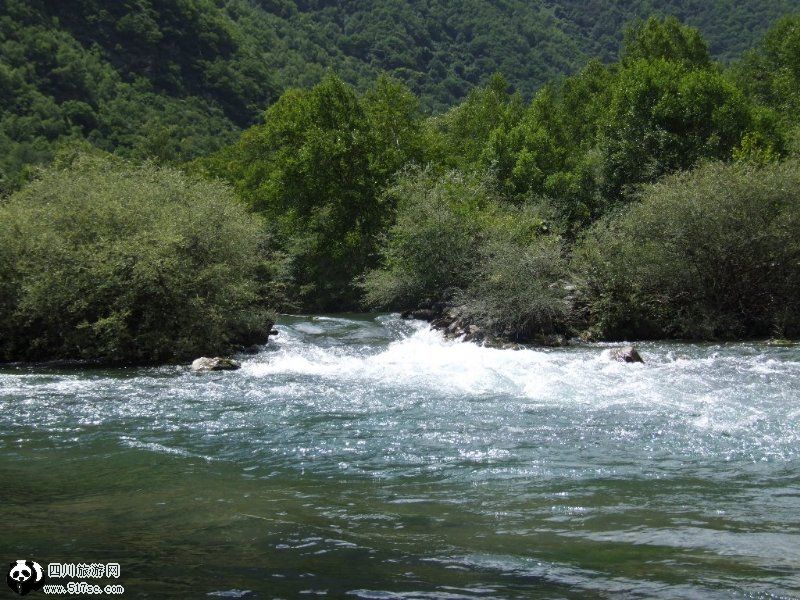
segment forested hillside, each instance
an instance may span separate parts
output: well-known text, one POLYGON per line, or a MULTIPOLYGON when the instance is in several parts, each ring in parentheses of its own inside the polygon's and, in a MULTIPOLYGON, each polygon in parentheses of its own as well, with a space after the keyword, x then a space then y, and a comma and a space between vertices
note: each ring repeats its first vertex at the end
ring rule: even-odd
POLYGON ((633 20, 654 15, 672 15, 687 24, 698 28, 708 43, 712 57, 726 62, 734 59, 754 45, 761 37, 772 22, 781 16, 799 10, 800 4, 794 0, 749 1, 734 2, 724 0, 546 0, 545 4, 549 6, 560 21, 567 24, 565 30, 567 34, 582 39, 581 47, 588 56, 599 58, 605 62, 614 60, 618 55, 624 26, 633 20))
POLYGON ((131 158, 149 158, 177 163, 212 152, 231 142, 242 128, 252 125, 286 88, 314 86, 330 69, 361 91, 385 71, 407 84, 419 98, 423 113, 441 113, 465 98, 471 88, 485 84, 493 73, 502 73, 513 88, 529 99, 543 84, 580 69, 593 57, 605 62, 615 61, 626 24, 639 17, 674 13, 706 34, 714 58, 731 60, 755 43, 778 16, 800 8, 800 0, 759 1, 641 0, 632 3, 615 0, 502 0, 411 1, 375 0, 117 0, 0 0, 0 194, 17 188, 28 176, 29 165, 46 164, 63 144, 78 141, 131 158))
MULTIPOLYGON (((398 2, 394 0, 298 0, 295 4, 302 22, 311 22, 322 35, 322 43, 379 70, 388 72, 404 81, 419 95, 425 108, 439 111, 462 99, 472 86, 485 83, 492 73, 500 72, 526 97, 556 76, 576 71, 592 57, 607 62, 617 59, 625 25, 635 20, 655 15, 674 15, 687 24, 698 27, 709 42, 712 56, 725 60, 734 58, 757 41, 776 18, 800 7, 799 0, 760 1, 706 0, 446 0, 398 2)), ((261 1, 268 9, 273 6, 273 2, 261 1)))

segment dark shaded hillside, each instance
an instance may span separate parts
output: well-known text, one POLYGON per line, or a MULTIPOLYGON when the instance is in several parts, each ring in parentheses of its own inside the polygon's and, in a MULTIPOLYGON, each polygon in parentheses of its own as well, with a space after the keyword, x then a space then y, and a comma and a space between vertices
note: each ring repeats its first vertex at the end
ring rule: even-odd
POLYGON ((772 2, 757 0, 493 0, 445 0, 397 2, 393 0, 297 0, 294 20, 310 19, 325 36, 326 44, 376 69, 388 71, 407 82, 421 97, 424 107, 438 111, 459 101, 472 86, 485 83, 492 72, 500 72, 525 96, 529 96, 544 83, 562 74, 572 72, 594 57, 607 62, 616 60, 626 23, 653 15, 674 15, 687 24, 698 27, 709 42, 713 57, 730 61, 755 43, 776 18, 800 8, 799 0, 779 0, 772 2))
POLYGON ((212 152, 233 140, 240 130, 258 121, 262 112, 287 88, 312 86, 331 70, 362 91, 384 70, 405 82, 419 96, 423 112, 441 112, 462 100, 473 86, 485 84, 493 73, 502 72, 513 88, 528 98, 546 82, 576 71, 595 56, 606 62, 616 58, 626 22, 653 14, 672 14, 700 28, 710 42, 712 54, 719 59, 733 59, 755 42, 778 16, 800 8, 800 0, 712 0, 641 0, 629 3, 618 0, 407 0, 70 0, 0 0, 0 194, 17 188, 28 176, 28 166, 47 163, 65 142, 79 141, 126 156, 178 163, 212 152))

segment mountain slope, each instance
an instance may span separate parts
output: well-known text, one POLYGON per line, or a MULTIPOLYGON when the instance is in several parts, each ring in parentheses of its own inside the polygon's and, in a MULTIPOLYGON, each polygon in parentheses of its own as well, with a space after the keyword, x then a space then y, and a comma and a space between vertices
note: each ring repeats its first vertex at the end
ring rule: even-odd
POLYGON ((800 9, 800 0, 410 0, 74 0, 0 0, 0 194, 21 185, 29 165, 47 162, 64 142, 79 140, 130 157, 179 162, 211 152, 234 139, 240 129, 253 124, 285 88, 312 86, 330 69, 362 90, 384 70, 406 82, 421 99, 423 111, 441 112, 464 98, 472 86, 483 84, 498 71, 526 98, 547 81, 577 70, 593 57, 606 61, 616 58, 626 22, 654 14, 672 14, 702 29, 716 58, 729 61, 754 44, 778 16, 800 9))
POLYGON ((298 0, 288 21, 312 27, 322 34, 321 45, 356 59, 374 70, 387 71, 404 80, 420 95, 425 108, 438 111, 459 101, 473 85, 486 82, 491 73, 501 72, 524 96, 528 96, 544 83, 561 74, 572 72, 594 57, 607 62, 617 57, 626 23, 653 15, 674 15, 688 24, 698 27, 709 41, 713 55, 720 60, 733 60, 744 50, 753 46, 775 19, 800 8, 800 0, 612 0, 410 0, 406 2, 391 0, 298 0))

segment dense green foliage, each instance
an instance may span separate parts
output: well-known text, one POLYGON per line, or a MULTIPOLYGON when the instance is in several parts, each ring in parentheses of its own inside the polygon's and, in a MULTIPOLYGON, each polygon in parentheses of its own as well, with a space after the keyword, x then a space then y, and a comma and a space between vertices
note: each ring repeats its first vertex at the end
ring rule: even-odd
POLYGON ((519 340, 528 340, 535 334, 563 328, 568 312, 563 281, 568 273, 560 237, 548 230, 546 212, 540 207, 518 207, 504 202, 492 188, 491 180, 484 176, 453 171, 438 175, 428 170, 413 170, 404 173, 386 193, 397 207, 396 223, 389 229, 383 251, 383 268, 370 271, 365 279, 366 302, 372 306, 405 307, 443 302, 459 306, 462 314, 487 331, 519 340))
MULTIPOLYGON (((572 321, 572 327, 592 327, 596 335, 608 337, 722 337, 797 334, 796 323, 789 316, 797 302, 796 207, 787 187, 794 186, 793 167, 767 167, 784 156, 791 118, 782 107, 748 91, 714 63, 699 33, 671 19, 652 19, 629 30, 621 61, 613 65, 590 64, 582 73, 541 90, 527 106, 497 77, 488 87, 473 91, 464 103, 434 121, 439 161, 466 174, 489 171, 492 180, 481 184, 497 191, 491 203, 502 210, 453 210, 475 194, 471 187, 451 192, 452 184, 405 179, 391 193, 397 194, 398 218, 383 248, 383 267, 366 278, 367 299, 374 304, 413 306, 439 301, 460 305, 470 319, 514 339, 528 339, 538 333, 569 329, 570 313, 565 296, 580 299, 584 320, 572 321), (573 282, 564 257, 572 237, 582 238, 574 267, 581 276, 573 282), (526 237, 518 232, 537 231, 526 215, 548 215, 538 223, 549 230, 526 237), (641 202, 639 188, 673 173, 687 173, 650 188, 641 202), (701 167, 706 160, 736 162, 733 166, 701 167), (599 218, 587 238, 580 231, 599 218), (759 179, 759 189, 747 190, 750 179, 759 179), (503 217, 516 207, 521 211, 512 218, 503 217)), ((792 64, 789 57, 774 59, 776 70, 792 64)))
MULTIPOLYGON (((785 146, 777 114, 759 104, 728 79, 712 59, 699 33, 671 19, 652 19, 631 30, 621 62, 607 67, 593 62, 579 74, 542 89, 528 105, 497 75, 483 88, 474 89, 463 103, 439 117, 424 120, 413 93, 398 81, 383 76, 363 95, 337 77, 329 76, 309 90, 290 90, 265 112, 264 124, 251 127, 235 145, 195 163, 196 170, 228 180, 251 208, 266 215, 286 280, 286 297, 305 310, 331 310, 358 307, 360 291, 352 282, 367 269, 377 266, 379 236, 394 220, 395 206, 405 201, 402 193, 385 193, 395 173, 409 165, 429 163, 431 173, 450 169, 491 174, 491 185, 506 202, 518 206, 545 205, 570 237, 616 204, 622 203, 636 186, 697 164, 700 160, 780 156, 785 146)), ((397 296, 412 303, 447 291, 424 289, 413 295, 397 296)), ((466 262, 488 264, 501 253, 486 251, 484 260, 470 259, 466 262)), ((430 277, 437 271, 428 265, 422 270, 430 277)))
POLYGON ((310 90, 290 90, 266 112, 265 124, 248 129, 238 144, 207 160, 200 161, 198 168, 230 180, 238 192, 252 208, 266 215, 276 237, 286 252, 294 282, 290 295, 305 308, 327 310, 356 305, 357 300, 351 280, 371 264, 377 235, 392 217, 392 208, 382 201, 380 194, 392 175, 409 161, 423 161, 423 131, 417 112, 417 101, 403 85, 387 78, 380 78, 373 88, 361 96, 338 78, 330 76, 310 90))
MULTIPOLYGON (((177 163, 210 153, 234 140, 239 129, 257 123, 263 110, 288 88, 309 87, 321 81, 330 69, 359 90, 366 90, 382 71, 405 83, 417 96, 424 112, 442 112, 466 97, 475 86, 487 84, 493 72, 502 72, 512 87, 528 99, 543 85, 583 67, 592 56, 607 62, 616 60, 626 22, 654 14, 675 14, 710 36, 712 56, 733 59, 753 44, 772 21, 800 7, 800 0, 701 2, 697 0, 598 1, 590 4, 568 0, 507 1, 467 0, 439 2, 264 0, 0 0, 0 195, 19 188, 31 174, 29 166, 47 163, 62 145, 78 139, 129 158, 148 158, 177 163)), ((777 47, 785 32, 779 32, 757 68, 768 71, 781 51, 777 47)), ((760 86, 760 94, 778 97, 786 86, 777 80, 760 86)), ((574 179, 558 185, 575 187, 574 179)))
POLYGON ((176 170, 146 166, 134 168, 108 159, 83 157, 63 168, 56 166, 0 206, 0 360, 97 359, 107 362, 158 362, 194 358, 202 354, 227 352, 234 344, 266 339, 271 317, 261 304, 261 226, 257 217, 247 214, 227 188, 218 183, 189 179, 176 170))
POLYGON ((774 108, 791 118, 795 118, 800 108, 800 16, 782 18, 768 33, 758 47, 748 53, 735 70, 737 83, 765 104, 774 108))
POLYGON ((410 307, 439 301, 467 307, 474 321, 518 339, 566 326, 567 253, 571 242, 586 226, 635 199, 638 187, 713 160, 763 164, 780 159, 787 151, 788 128, 781 113, 745 89, 713 60, 702 37, 693 29, 670 18, 649 20, 629 29, 621 60, 608 66, 593 61, 581 73, 541 89, 528 104, 499 76, 471 92, 463 103, 440 116, 424 119, 410 90, 386 76, 364 95, 332 75, 310 90, 290 90, 265 113, 265 123, 249 129, 237 144, 195 164, 198 170, 228 180, 251 207, 266 216, 287 277, 287 296, 307 311, 357 308, 360 294, 359 275, 369 270, 364 286, 368 306, 410 307))
POLYGON ((619 339, 634 337, 705 339, 800 335, 800 164, 794 161, 765 167, 711 164, 692 172, 676 175, 644 190, 641 199, 625 211, 598 222, 587 233, 576 252, 576 263, 581 274, 586 317, 596 337, 619 339))
POLYGON ((665 174, 692 167, 701 159, 730 159, 746 133, 765 140, 773 147, 781 145, 781 139, 771 126, 769 116, 760 119, 762 112, 734 86, 712 68, 688 65, 682 60, 666 60, 659 58, 647 60, 637 59, 621 70, 611 97, 610 109, 604 125, 603 140, 605 191, 610 198, 619 197, 624 187, 654 181, 665 174))
MULTIPOLYGON (((266 322, 264 307, 312 311, 354 310, 363 307, 457 306, 461 316, 498 336, 522 340, 582 330, 605 337, 723 337, 797 334, 798 280, 796 186, 798 134, 800 17, 781 19, 760 44, 731 67, 717 62, 700 31, 669 17, 637 22, 627 29, 618 61, 592 61, 573 76, 556 78, 527 98, 514 78, 493 75, 445 113, 428 117, 423 107, 435 94, 419 97, 420 82, 398 66, 366 83, 374 73, 352 57, 330 56, 341 68, 341 76, 311 69, 272 104, 269 96, 285 84, 276 74, 297 68, 295 49, 272 62, 261 9, 241 0, 220 3, 159 0, 119 3, 110 11, 67 13, 41 0, 33 3, 9 2, 0 22, 3 52, 0 64, 0 186, 12 191, 38 172, 29 166, 60 152, 65 157, 111 151, 129 158, 180 164, 191 177, 151 166, 135 168, 104 159, 66 159, 2 204, 2 358, 101 357, 107 360, 165 360, 223 348, 254 333, 266 322), (129 56, 118 36, 145 36, 140 49, 129 56), (162 65, 154 49, 168 37, 173 56, 162 65), (134 267, 141 269, 140 279, 129 280, 134 267), (94 32, 84 20, 97 19, 94 32)), ((317 12, 333 23, 355 5, 283 4, 268 6, 272 18, 313 30, 317 12)), ((321 49, 338 30, 332 24, 313 42, 321 49)), ((390 8, 409 16, 418 8, 414 2, 390 8)), ((367 52, 363 38, 353 38, 351 53, 367 52)), ((364 16, 347 27, 368 27, 364 16)), ((298 41, 301 51, 324 60, 298 41)), ((412 54, 425 44, 408 42, 412 54)))
POLYGON ((26 165, 46 163, 60 147, 71 140, 87 140, 96 146, 128 157, 178 161, 212 151, 233 140, 238 125, 251 124, 256 109, 268 101, 273 90, 267 72, 239 48, 226 20, 214 15, 217 8, 208 0, 201 2, 78 2, 3 0, 0 18, 0 194, 17 188, 27 177, 26 165))
POLYGON ((385 192, 384 198, 396 206, 396 221, 388 231, 383 250, 383 268, 374 270, 367 274, 365 285, 367 304, 372 306, 404 308, 434 301, 451 301, 458 291, 466 288, 469 283, 472 266, 477 262, 481 236, 487 215, 500 204, 483 177, 452 171, 440 176, 430 170, 420 171, 412 169, 401 175, 396 183, 385 192))
POLYGON ((548 197, 572 227, 584 225, 621 199, 631 186, 651 182, 673 171, 690 168, 702 159, 730 159, 738 152, 780 155, 785 146, 777 115, 741 90, 713 63, 703 40, 696 32, 672 19, 650 20, 631 30, 621 62, 608 66, 592 63, 578 75, 542 89, 526 107, 496 79, 486 88, 473 91, 465 102, 437 120, 445 145, 445 161, 462 168, 475 164, 494 171, 506 195, 520 203, 532 195, 548 197))
MULTIPOLYGON (((283 0, 279 8, 292 25, 301 23, 325 49, 336 49, 332 54, 341 63, 338 53, 378 71, 386 71, 405 82, 420 96, 425 107, 439 111, 464 98, 473 86, 486 84, 491 74, 501 71, 524 97, 529 97, 542 85, 561 75, 573 72, 594 56, 608 63, 617 58, 625 24, 654 15, 675 15, 710 37, 713 55, 721 59, 730 60, 752 46, 774 20, 800 7, 798 0, 750 0, 709 2, 702 0, 600 0, 589 3, 577 0, 460 0, 436 1, 410 0, 403 2, 392 0, 283 0)), ((272 11, 276 10, 277 0, 262 0, 261 5, 272 11)), ((337 70, 351 83, 360 83, 336 66, 337 70)))
POLYGON ((775 20, 800 8, 796 2, 781 0, 742 2, 728 2, 723 0, 604 0, 589 2, 582 0, 555 0, 548 3, 557 17, 570 25, 565 29, 569 35, 586 37, 586 41, 583 46, 585 53, 604 62, 616 60, 623 35, 624 24, 652 16, 673 16, 686 24, 698 29, 708 41, 713 56, 724 62, 736 59, 740 54, 750 49, 775 20))

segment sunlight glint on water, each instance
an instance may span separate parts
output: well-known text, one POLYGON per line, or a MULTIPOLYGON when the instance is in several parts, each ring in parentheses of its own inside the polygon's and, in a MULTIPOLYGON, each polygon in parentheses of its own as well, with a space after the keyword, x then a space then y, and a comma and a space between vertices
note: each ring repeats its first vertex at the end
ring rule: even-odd
POLYGON ((643 344, 644 366, 609 361, 607 348, 595 345, 553 350, 494 350, 444 339, 421 322, 405 322, 395 317, 283 317, 279 336, 258 355, 244 357, 241 371, 197 376, 182 367, 104 370, 8 367, 0 370, 0 514, 8 524, 0 549, 8 561, 24 555, 45 561, 117 559, 123 566, 122 582, 132 597, 292 597, 304 592, 361 597, 527 598, 532 597, 728 597, 732 594, 800 596, 800 350, 755 344, 709 345, 643 344))

